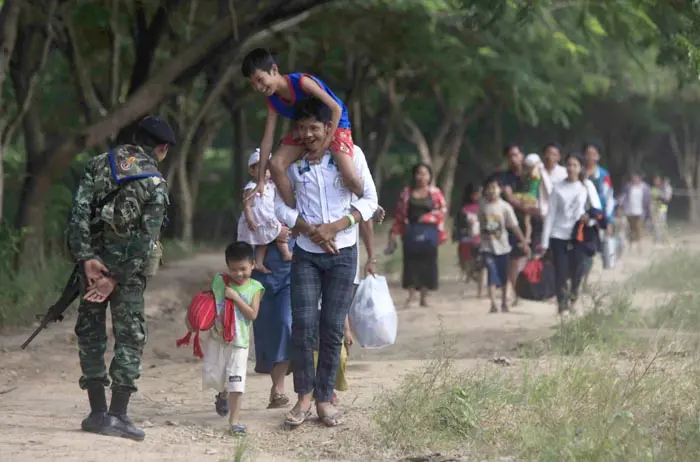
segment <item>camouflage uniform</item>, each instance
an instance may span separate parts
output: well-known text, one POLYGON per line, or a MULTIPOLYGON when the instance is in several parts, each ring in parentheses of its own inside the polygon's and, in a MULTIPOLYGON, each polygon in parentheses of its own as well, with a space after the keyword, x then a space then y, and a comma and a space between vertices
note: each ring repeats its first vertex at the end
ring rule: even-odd
POLYGON ((115 342, 114 353, 109 372, 114 390, 118 388, 130 393, 136 391, 135 381, 140 377, 142 351, 147 339, 147 329, 144 311, 144 294, 146 279, 142 274, 158 238, 165 214, 168 201, 167 185, 158 172, 157 161, 140 147, 132 145, 123 145, 111 151, 92 158, 86 166, 84 176, 76 193, 68 228, 68 240, 75 262, 81 262, 96 258, 102 261, 117 282, 115 289, 106 302, 96 303, 81 300, 75 331, 78 339, 80 363, 83 374, 79 382, 81 389, 87 389, 91 383, 109 384, 104 356, 107 348, 106 321, 106 308, 110 305, 115 342), (122 190, 111 200, 93 213, 94 205, 118 187, 122 190))

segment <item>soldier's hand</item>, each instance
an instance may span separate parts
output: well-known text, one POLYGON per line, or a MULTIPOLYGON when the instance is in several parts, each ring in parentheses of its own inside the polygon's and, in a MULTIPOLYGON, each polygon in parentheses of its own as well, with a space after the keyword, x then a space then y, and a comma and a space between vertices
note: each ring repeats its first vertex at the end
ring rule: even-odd
POLYGON ((87 285, 90 286, 94 285, 98 280, 109 274, 109 270, 107 268, 100 260, 96 259, 91 259, 84 262, 84 269, 85 275, 87 279, 87 285))
POLYGON ((88 287, 85 294, 84 299, 90 302, 96 303, 100 303, 106 300, 114 290, 116 286, 116 281, 109 277, 102 277, 93 284, 88 287))

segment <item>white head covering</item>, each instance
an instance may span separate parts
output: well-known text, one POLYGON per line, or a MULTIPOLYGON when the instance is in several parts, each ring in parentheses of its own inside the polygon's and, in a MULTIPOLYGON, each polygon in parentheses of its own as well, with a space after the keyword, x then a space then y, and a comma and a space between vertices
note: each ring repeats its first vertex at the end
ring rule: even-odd
MULTIPOLYGON (((254 165, 260 162, 260 148, 257 148, 249 157, 248 161, 248 165, 249 167, 254 165)), ((271 153, 270 155, 269 159, 271 157, 271 153)))
POLYGON ((525 158, 524 162, 525 166, 529 167, 531 168, 536 166, 541 163, 541 160, 539 155, 535 153, 529 153, 525 158))

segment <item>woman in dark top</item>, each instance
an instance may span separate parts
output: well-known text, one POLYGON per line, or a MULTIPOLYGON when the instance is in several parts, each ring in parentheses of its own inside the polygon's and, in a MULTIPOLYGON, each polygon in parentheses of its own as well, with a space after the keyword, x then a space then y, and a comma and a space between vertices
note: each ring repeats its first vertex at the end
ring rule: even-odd
POLYGON ((444 225, 444 219, 446 212, 445 198, 439 188, 431 185, 433 174, 430 166, 426 164, 418 164, 413 169, 413 185, 404 189, 397 204, 394 221, 390 234, 390 247, 395 247, 396 236, 401 236, 403 244, 403 268, 402 287, 410 291, 405 305, 409 306, 414 299, 415 291, 420 291, 420 306, 427 306, 427 291, 438 289, 438 247, 447 240, 444 225))

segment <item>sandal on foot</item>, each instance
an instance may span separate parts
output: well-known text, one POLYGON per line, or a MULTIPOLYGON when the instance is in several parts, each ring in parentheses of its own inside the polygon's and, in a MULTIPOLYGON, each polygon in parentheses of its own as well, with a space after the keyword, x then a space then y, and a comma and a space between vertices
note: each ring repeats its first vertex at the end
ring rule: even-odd
POLYGON ((228 398, 221 395, 220 393, 216 395, 215 407, 216 411, 219 416, 224 417, 228 415, 229 411, 229 407, 228 398))
POLYGON ((273 409, 280 408, 285 406, 289 403, 289 399, 286 395, 279 393, 275 393, 271 398, 267 407, 269 409, 273 409))
POLYGON ((498 309, 495 303, 493 304, 492 304, 489 312, 492 313, 498 313, 498 309))
POLYGON ((235 424, 237 425, 232 425, 230 430, 232 434, 236 435, 239 434, 243 434, 247 433, 247 428, 245 425, 235 424))
POLYGON ((501 312, 504 313, 509 313, 509 309, 508 305, 504 303, 504 304, 501 305, 501 312))
POLYGON ((338 426, 342 424, 342 419, 341 421, 342 414, 341 410, 336 412, 330 415, 324 416, 319 416, 319 421, 325 426, 330 428, 338 426))
POLYGON ((311 408, 306 410, 298 409, 293 409, 287 413, 284 423, 289 426, 293 427, 297 427, 304 423, 311 414, 311 408))

